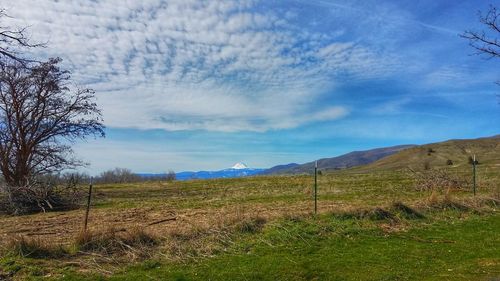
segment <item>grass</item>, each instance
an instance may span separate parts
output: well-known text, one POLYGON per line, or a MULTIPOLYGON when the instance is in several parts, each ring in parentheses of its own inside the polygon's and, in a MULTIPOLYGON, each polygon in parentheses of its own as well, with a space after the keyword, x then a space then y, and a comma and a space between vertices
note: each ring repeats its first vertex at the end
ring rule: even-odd
MULTIPOLYGON (((141 280, 150 277, 154 280, 423 280, 487 280, 491 277, 500 277, 500 252, 497 234, 500 230, 498 179, 495 167, 484 164, 480 176, 478 197, 473 199, 469 189, 420 190, 411 174, 401 171, 381 171, 368 173, 354 170, 327 173, 319 177, 319 215, 312 215, 312 178, 308 176, 280 176, 177 182, 158 182, 96 186, 93 207, 90 213, 90 231, 82 235, 83 210, 13 217, 0 215, 0 238, 24 237, 23 248, 32 249, 31 242, 42 241, 39 254, 26 255, 26 250, 20 251, 0 240, 0 276, 17 280, 59 279, 66 280, 141 280)), ((468 170, 454 169, 453 173, 467 175, 468 170)))
POLYGON ((159 242, 158 239, 143 229, 139 228, 128 229, 130 230, 120 229, 109 229, 100 232, 92 231, 83 231, 76 237, 74 245, 76 251, 83 252, 96 252, 108 255, 117 254, 131 254, 134 258, 138 255, 140 256, 144 254, 159 242))
POLYGON ((28 238, 24 236, 19 235, 12 238, 7 242, 7 247, 11 252, 12 254, 17 255, 21 257, 36 258, 42 259, 43 258, 55 258, 53 259, 61 258, 68 255, 68 251, 63 247, 59 245, 57 246, 52 245, 49 241, 44 240, 41 238, 28 238))
MULTIPOLYGON (((435 222, 423 221, 416 227, 408 231, 388 233, 370 220, 339 219, 335 216, 325 215, 318 217, 309 217, 302 220, 281 220, 265 228, 262 233, 242 237, 231 250, 214 258, 182 263, 166 264, 150 261, 128 268, 108 280, 140 280, 146 275, 151 280, 486 280, 500 276, 500 253, 498 252, 500 221, 499 215, 484 217, 473 215, 465 220, 460 220, 458 212, 447 213, 448 218, 435 222)), ((86 277, 75 275, 68 275, 62 280, 90 280, 99 276, 86 277)))

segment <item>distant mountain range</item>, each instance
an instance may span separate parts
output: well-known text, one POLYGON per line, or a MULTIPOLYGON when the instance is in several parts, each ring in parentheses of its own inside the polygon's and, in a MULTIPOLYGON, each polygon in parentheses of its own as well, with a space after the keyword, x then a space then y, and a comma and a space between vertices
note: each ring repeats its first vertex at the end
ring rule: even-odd
POLYGON ((296 163, 289 163, 291 164, 278 165, 268 169, 265 169, 261 174, 265 175, 278 174, 283 172, 284 171, 290 170, 301 165, 296 163))
MULTIPOLYGON (((246 164, 241 162, 237 163, 230 168, 216 171, 185 171, 176 173, 176 180, 228 178, 234 178, 259 175, 297 174, 306 173, 312 173, 315 161, 302 164, 293 163, 275 166, 267 169, 257 168, 249 168, 246 164)), ((331 158, 318 159, 318 169, 325 170, 342 169, 369 164, 389 155, 396 153, 407 148, 413 147, 416 145, 402 145, 390 147, 361 151, 351 152, 343 155, 331 158)), ((164 174, 153 174, 141 173, 140 176, 147 178, 161 177, 164 174)))
MULTIPOLYGON (((267 169, 249 168, 245 163, 239 162, 234 165, 230 168, 221 170, 213 171, 185 171, 176 173, 176 179, 179 180, 204 179, 227 178, 235 178, 256 175, 260 174, 267 169)), ((166 174, 160 174, 140 173, 139 176, 146 178, 160 178, 166 174)))
MULTIPOLYGON (((355 167, 360 170, 373 170, 398 169, 410 167, 414 169, 422 169, 426 165, 436 166, 453 165, 465 165, 469 156, 475 154, 481 163, 496 163, 500 166, 500 135, 490 137, 465 140, 453 140, 423 145, 402 145, 352 152, 332 158, 324 158, 317 160, 319 170, 337 170, 355 167)), ((302 164, 293 163, 275 166, 267 169, 251 168, 241 162, 236 164, 230 168, 216 171, 189 171, 176 173, 177 180, 227 178, 232 178, 261 175, 299 174, 312 173, 316 160, 302 164)), ((144 177, 160 176, 160 174, 138 174, 144 177)))
POLYGON ((250 168, 244 163, 240 162, 235 164, 232 168, 215 171, 199 171, 195 172, 189 171, 176 173, 176 180, 201 179, 226 178, 233 178, 249 176, 256 175, 262 173, 265 169, 254 168, 250 168))
MULTIPOLYGON (((344 169, 369 164, 385 157, 409 148, 415 147, 417 145, 399 145, 390 147, 380 148, 362 151, 355 151, 340 156, 329 158, 324 158, 317 160, 319 170, 333 170, 344 169)), ((292 164, 276 166, 266 170, 261 174, 291 174, 312 173, 316 161, 312 161, 301 165, 293 163, 292 164)))

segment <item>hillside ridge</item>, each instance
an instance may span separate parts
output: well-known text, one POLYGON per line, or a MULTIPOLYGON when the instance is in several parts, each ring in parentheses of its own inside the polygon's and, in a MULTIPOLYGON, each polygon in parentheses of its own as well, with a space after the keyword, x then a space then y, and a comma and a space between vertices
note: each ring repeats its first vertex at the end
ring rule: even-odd
POLYGON ((416 146, 389 156, 380 159, 374 162, 358 168, 362 170, 389 170, 406 168, 410 168, 419 170, 427 168, 448 166, 457 167, 470 164, 470 159, 475 155, 480 164, 500 164, 500 135, 495 135, 490 137, 484 137, 473 139, 452 139, 441 142, 437 142, 416 146))

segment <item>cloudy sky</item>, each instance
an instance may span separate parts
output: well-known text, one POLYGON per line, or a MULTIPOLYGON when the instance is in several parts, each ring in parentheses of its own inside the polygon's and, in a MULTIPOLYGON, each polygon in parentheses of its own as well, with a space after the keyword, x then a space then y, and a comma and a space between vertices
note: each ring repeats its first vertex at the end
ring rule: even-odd
POLYGON ((96 90, 107 128, 107 138, 77 143, 75 150, 80 157, 91 163, 88 172, 93 173, 115 167, 126 167, 138 172, 154 172, 227 168, 241 160, 252 167, 265 167, 292 162, 299 163, 352 151, 399 144, 418 144, 454 138, 472 138, 500 134, 499 87, 493 83, 500 78, 499 62, 471 55, 473 51, 458 34, 467 29, 481 29, 477 19, 477 10, 487 10, 489 1, 409 1, 368 1, 306 0, 259 1, 129 0, 18 0, 1 2, 10 17, 2 25, 28 26, 33 42, 48 42, 47 48, 34 50, 32 55, 42 58, 58 56, 64 59, 64 66, 72 72, 75 84, 96 90))

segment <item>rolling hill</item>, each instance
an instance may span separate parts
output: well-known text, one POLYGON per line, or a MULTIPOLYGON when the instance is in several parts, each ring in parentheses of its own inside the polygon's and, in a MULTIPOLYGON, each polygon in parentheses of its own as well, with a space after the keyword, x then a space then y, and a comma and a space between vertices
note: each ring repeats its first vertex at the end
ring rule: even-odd
MULTIPOLYGON (((321 170, 327 170, 342 169, 369 164, 385 157, 415 146, 416 145, 400 145, 390 147, 380 148, 362 151, 355 151, 339 156, 331 158, 325 158, 317 160, 318 162, 318 168, 321 170)), ((262 174, 293 174, 310 173, 314 170, 315 160, 301 165, 293 164, 275 166, 263 172, 262 174)))
POLYGON ((400 169, 409 167, 413 169, 420 170, 429 167, 452 166, 457 167, 465 165, 469 165, 469 158, 475 155, 479 164, 491 164, 500 167, 500 135, 495 136, 475 139, 457 139, 417 146, 406 149, 359 168, 361 170, 387 170, 400 169))
POLYGON ((290 163, 288 164, 278 165, 265 170, 259 174, 263 175, 266 175, 279 174, 284 171, 300 166, 300 164, 294 163, 290 163))

